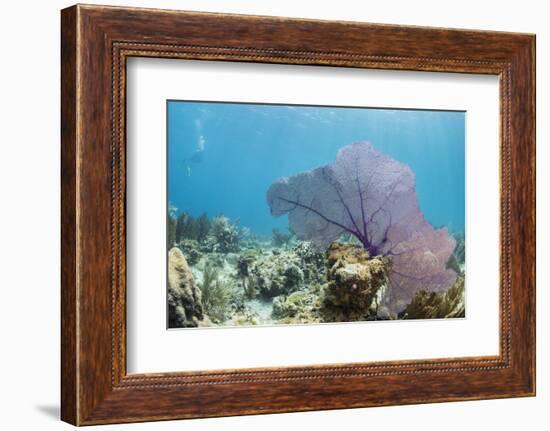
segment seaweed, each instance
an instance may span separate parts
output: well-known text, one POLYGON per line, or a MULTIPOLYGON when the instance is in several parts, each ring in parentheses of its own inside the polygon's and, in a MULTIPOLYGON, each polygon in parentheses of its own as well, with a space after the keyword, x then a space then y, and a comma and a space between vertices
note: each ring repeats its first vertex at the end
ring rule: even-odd
POLYGON ((204 267, 202 283, 200 285, 203 310, 214 323, 223 323, 230 317, 231 311, 231 294, 229 289, 227 283, 219 278, 219 270, 208 262, 204 267))
POLYGON ((464 290, 464 278, 459 277, 454 285, 445 292, 431 292, 424 290, 417 292, 413 300, 400 315, 399 317, 403 319, 423 319, 446 318, 460 318, 465 317, 464 290))

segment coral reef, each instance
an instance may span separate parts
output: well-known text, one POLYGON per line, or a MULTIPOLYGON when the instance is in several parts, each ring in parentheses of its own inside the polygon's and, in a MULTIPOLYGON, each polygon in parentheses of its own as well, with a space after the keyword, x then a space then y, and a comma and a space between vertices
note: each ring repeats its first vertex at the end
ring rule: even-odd
POLYGON ((206 238, 210 230, 210 221, 207 215, 203 213, 200 217, 196 218, 189 214, 184 212, 177 218, 176 224, 175 239, 177 243, 184 239, 188 239, 195 240, 202 243, 206 238))
POLYGON ((324 282, 326 277, 326 267, 324 254, 319 252, 310 242, 301 241, 296 244, 292 251, 301 259, 301 266, 305 279, 309 285, 319 284, 324 282))
POLYGON ((239 244, 241 250, 252 249, 256 249, 260 246, 260 242, 258 238, 249 228, 245 227, 239 227, 238 230, 239 244))
POLYGON ((339 149, 335 163, 286 178, 282 178, 273 183, 267 193, 267 200, 273 216, 288 214, 290 226, 300 240, 308 240, 323 249, 343 235, 353 236, 371 256, 387 256, 393 261, 388 275, 389 281, 388 295, 384 298, 385 306, 394 313, 402 311, 420 288, 429 291, 443 291, 453 284, 457 276, 456 272, 446 266, 456 242, 448 233, 446 228, 436 230, 426 221, 419 208, 414 174, 408 166, 378 151, 369 142, 358 142, 339 149))
POLYGON ((251 250, 242 253, 237 264, 237 275, 242 280, 245 291, 248 298, 253 298, 259 295, 264 298, 271 298, 281 295, 287 295, 293 292, 324 281, 325 268, 322 255, 313 249, 310 244, 300 243, 292 249, 274 249, 268 252, 262 252, 251 250))
POLYGON ((445 292, 430 292, 422 290, 417 292, 411 303, 408 305, 400 317, 404 319, 422 319, 445 318, 460 318, 465 317, 465 305, 464 278, 459 277, 453 286, 445 292))
POLYGON ((326 321, 350 321, 375 319, 378 313, 378 300, 380 291, 384 289, 388 281, 388 272, 390 264, 387 258, 377 257, 371 258, 366 250, 358 245, 333 242, 327 250, 327 276, 328 282, 325 287, 322 305, 322 312, 326 321))
MULTIPOLYGON (((205 215, 195 218, 185 212, 176 217, 174 210, 168 214, 168 250, 168 298, 169 328, 193 327, 315 323, 395 319, 447 318, 464 316, 464 238, 455 233, 456 245, 446 242, 446 231, 432 229, 430 234, 408 235, 407 240, 392 247, 393 252, 385 255, 383 247, 379 255, 371 255, 357 235, 345 232, 322 251, 316 242, 299 239, 291 229, 289 234, 274 230, 271 237, 259 238, 224 216, 219 216, 211 220, 205 215), (403 252, 410 261, 407 265, 418 265, 425 269, 427 258, 438 268, 428 272, 433 277, 447 253, 439 248, 439 255, 434 255, 433 240, 441 246, 441 242, 455 247, 447 256, 446 265, 453 274, 459 274, 453 286, 447 290, 439 290, 428 284, 408 293, 409 297, 398 293, 395 301, 396 289, 394 267, 403 252), (423 251, 424 257, 419 260, 416 252, 408 252, 413 243, 423 251)), ((394 238, 401 227, 395 226, 388 229, 388 237, 394 238)))
POLYGON ((178 242, 185 238, 188 239, 192 239, 196 240, 195 227, 195 220, 191 215, 184 212, 178 216, 176 226, 176 231, 175 235, 176 237, 176 241, 178 242))
POLYGON ((264 297, 274 297, 283 294, 287 294, 299 289, 303 286, 304 278, 303 272, 300 268, 300 260, 294 253, 285 251, 278 254, 272 254, 260 255, 252 264, 249 268, 248 282, 255 292, 264 297))
POLYGON ((309 290, 307 291, 296 291, 287 296, 283 295, 275 297, 273 301, 273 307, 272 316, 281 323, 291 324, 294 323, 314 323, 322 321, 319 313, 320 307, 319 297, 309 290))
POLYGON ((168 253, 168 305, 169 327, 194 327, 198 326, 199 321, 203 319, 203 311, 201 299, 201 292, 195 283, 193 275, 181 250, 174 247, 168 253))
POLYGON ((197 264, 203 255, 199 248, 199 244, 197 240, 189 239, 182 239, 176 246, 181 250, 185 257, 189 265, 193 265, 197 264))
POLYGON ((230 323, 233 326, 254 326, 260 324, 260 322, 257 314, 252 311, 247 309, 243 311, 237 312, 233 317, 230 323))
POLYGON ((200 266, 204 267, 207 263, 211 265, 218 268, 222 268, 226 265, 226 261, 224 253, 214 252, 203 252, 203 256, 199 262, 200 266))
POLYGON ((237 277, 241 282, 242 287, 244 295, 247 299, 253 299, 257 294, 255 283, 251 282, 250 278, 251 272, 251 268, 253 264, 259 255, 257 251, 251 250, 247 250, 240 255, 236 267, 236 273, 237 277))
POLYGON ((238 252, 240 248, 239 243, 239 231, 237 227, 231 223, 227 217, 223 216, 218 216, 212 220, 208 235, 205 240, 205 248, 209 251, 223 253, 238 252))
POLYGON ((241 254, 238 260, 237 264, 237 268, 239 276, 244 277, 248 277, 250 274, 250 267, 258 257, 260 255, 257 251, 251 250, 247 250, 241 254))

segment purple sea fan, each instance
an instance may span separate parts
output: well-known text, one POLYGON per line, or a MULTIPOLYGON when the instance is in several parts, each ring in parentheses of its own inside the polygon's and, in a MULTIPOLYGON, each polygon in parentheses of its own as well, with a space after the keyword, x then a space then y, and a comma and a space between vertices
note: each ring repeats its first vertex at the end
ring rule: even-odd
POLYGON ((391 260, 389 279, 389 288, 385 302, 394 313, 400 311, 411 301, 417 290, 439 291, 448 289, 456 280, 456 273, 445 266, 454 249, 455 241, 448 233, 446 228, 436 230, 425 219, 418 206, 418 198, 415 189, 415 176, 410 167, 378 151, 369 142, 356 142, 339 150, 334 163, 313 170, 277 180, 272 184, 267 193, 267 198, 273 217, 288 214, 290 226, 299 239, 311 241, 322 250, 345 234, 355 237, 372 256, 388 256, 391 260))

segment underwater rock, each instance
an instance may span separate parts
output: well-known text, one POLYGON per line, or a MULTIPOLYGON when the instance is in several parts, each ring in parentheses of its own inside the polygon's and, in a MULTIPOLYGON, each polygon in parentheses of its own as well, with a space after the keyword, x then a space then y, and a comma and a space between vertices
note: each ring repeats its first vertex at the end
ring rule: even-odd
POLYGON ((270 298, 281 295, 287 295, 293 292, 315 284, 324 283, 326 271, 323 255, 316 250, 311 244, 299 242, 293 249, 273 249, 265 253, 258 250, 248 250, 242 253, 236 266, 237 277, 241 279, 248 298, 254 298, 259 295, 264 298, 270 298))
POLYGON ((320 317, 319 312, 320 304, 318 296, 309 291, 296 291, 287 296, 283 295, 275 297, 273 301, 273 308, 272 315, 274 319, 278 319, 277 323, 311 323, 320 322, 320 317))
POLYGON ((211 320, 208 315, 204 314, 203 318, 202 320, 198 322, 198 327, 210 327, 215 326, 217 325, 213 322, 211 320))
POLYGON ((445 318, 461 318, 465 317, 465 304, 464 277, 459 277, 453 286, 445 292, 430 292, 422 290, 417 292, 413 300, 400 315, 400 318, 407 319, 422 319, 445 318))
POLYGON ((233 326, 250 326, 248 325, 254 326, 260 324, 260 320, 258 315, 254 312, 247 309, 247 310, 242 311, 235 314, 229 324, 233 326))
POLYGON ((297 264, 293 263, 289 263, 283 270, 283 274, 285 279, 284 281, 284 285, 288 290, 292 290, 294 286, 299 286, 303 284, 304 280, 304 275, 302 270, 297 264))
POLYGON ((267 191, 267 200, 274 217, 288 214, 290 227, 299 239, 313 242, 318 248, 323 249, 344 235, 353 236, 371 256, 385 256, 391 258, 392 264, 388 274, 389 288, 384 305, 394 313, 401 311, 412 299, 418 290, 443 291, 453 284, 457 276, 455 271, 445 266, 454 249, 455 241, 448 233, 446 228, 436 229, 426 220, 420 210, 415 185, 415 175, 410 167, 378 151, 369 142, 357 142, 339 149, 335 163, 275 181, 267 191))
POLYGON ((322 305, 322 311, 325 321, 350 321, 374 319, 378 312, 377 298, 380 290, 388 283, 388 272, 389 262, 386 258, 378 257, 371 258, 368 253, 362 246, 333 242, 326 251, 328 272, 327 276, 328 282, 325 287, 322 305))
POLYGON ((260 255, 260 253, 253 250, 247 250, 240 255, 237 264, 237 270, 240 277, 246 277, 250 275, 250 267, 254 262, 260 255))
POLYGON ((188 264, 193 265, 197 264, 203 255, 199 248, 199 244, 198 241, 189 239, 182 239, 177 246, 182 252, 184 255, 188 264))
POLYGON ((193 275, 181 250, 175 247, 168 252, 168 305, 169 327, 197 327, 200 320, 203 320, 203 311, 201 299, 201 292, 195 284, 193 275))
MULTIPOLYGON (((300 268, 300 260, 296 254, 291 251, 284 251, 278 254, 261 255, 250 264, 247 264, 247 269, 248 275, 247 279, 248 285, 248 291, 252 290, 265 298, 271 298, 283 294, 287 294, 302 288, 304 284, 304 276, 303 272, 300 268)), ((244 261, 240 263, 244 265, 244 261)))
POLYGON ((240 258, 239 254, 235 253, 228 253, 225 255, 225 259, 228 264, 235 266, 238 264, 240 258))
POLYGON ((326 267, 324 254, 320 252, 314 247, 312 243, 305 241, 299 241, 297 245, 293 248, 293 252, 301 259, 301 267, 304 274, 304 279, 308 285, 321 284, 326 280, 326 267))
POLYGON ((252 299, 256 297, 258 293, 256 290, 256 284, 254 279, 251 280, 251 268, 256 259, 262 254, 255 250, 247 250, 240 255, 236 267, 236 276, 240 283, 244 297, 244 299, 252 299))
POLYGON ((317 268, 322 269, 324 265, 324 258, 323 253, 319 252, 312 244, 311 242, 305 241, 300 241, 292 250, 301 258, 304 263, 309 264, 314 264, 317 268))

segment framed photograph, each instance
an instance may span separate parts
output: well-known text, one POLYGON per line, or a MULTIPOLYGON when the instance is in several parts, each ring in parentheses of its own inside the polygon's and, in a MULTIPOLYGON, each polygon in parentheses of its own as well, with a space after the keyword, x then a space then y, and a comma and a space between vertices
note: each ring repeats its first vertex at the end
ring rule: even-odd
POLYGON ((465 111, 434 111, 326 106, 255 104, 169 100, 167 105, 168 167, 167 237, 168 263, 168 328, 174 328, 353 322, 465 317, 465 111), (378 145, 353 139, 359 136, 369 136, 378 145))
POLYGON ((535 35, 126 8, 77 5, 62 11, 62 420, 81 425, 527 396, 535 395, 535 35))

